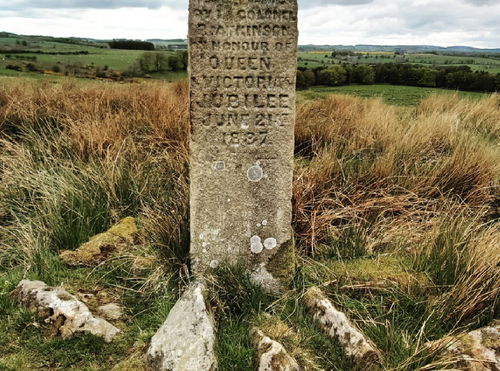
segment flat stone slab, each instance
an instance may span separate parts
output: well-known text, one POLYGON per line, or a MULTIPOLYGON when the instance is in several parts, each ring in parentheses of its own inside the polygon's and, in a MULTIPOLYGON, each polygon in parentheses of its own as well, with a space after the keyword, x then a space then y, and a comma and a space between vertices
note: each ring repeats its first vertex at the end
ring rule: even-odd
POLYGON ((304 300, 306 306, 311 312, 313 319, 317 322, 319 326, 326 334, 335 339, 340 343, 346 355, 354 360, 355 363, 362 367, 372 367, 380 364, 380 353, 375 347, 373 343, 365 337, 355 325, 351 323, 345 314, 337 310, 330 300, 323 293, 319 288, 311 288, 305 293, 304 300))
POLYGON ((215 330, 213 320, 207 309, 205 301, 206 285, 201 280, 193 283, 177 302, 170 312, 165 322, 153 337, 147 355, 152 367, 156 370, 183 371, 211 371, 217 369, 217 362, 214 349, 215 341, 215 330))
POLYGON ((276 341, 265 335, 264 332, 257 328, 252 328, 250 335, 253 343, 256 347, 258 351, 258 371, 300 371, 301 369, 295 359, 289 355, 283 345, 276 341))
POLYGON ((121 332, 120 330, 102 318, 93 315, 85 304, 62 288, 58 287, 50 287, 41 281, 35 281, 23 280, 19 284, 13 294, 20 302, 31 310, 35 311, 41 316, 46 318, 45 322, 54 324, 60 334, 63 338, 69 337, 76 333, 83 332, 89 333, 103 338, 107 342, 111 342, 116 335, 121 332))

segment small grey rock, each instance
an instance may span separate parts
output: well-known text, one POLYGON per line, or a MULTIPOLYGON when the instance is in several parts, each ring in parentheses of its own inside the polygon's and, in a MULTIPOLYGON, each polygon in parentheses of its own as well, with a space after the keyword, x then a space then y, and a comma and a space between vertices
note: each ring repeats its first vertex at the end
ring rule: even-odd
POLYGON ((110 304, 103 305, 97 308, 98 313, 105 318, 109 320, 118 320, 122 318, 123 316, 123 312, 122 307, 115 303, 108 303, 110 304))

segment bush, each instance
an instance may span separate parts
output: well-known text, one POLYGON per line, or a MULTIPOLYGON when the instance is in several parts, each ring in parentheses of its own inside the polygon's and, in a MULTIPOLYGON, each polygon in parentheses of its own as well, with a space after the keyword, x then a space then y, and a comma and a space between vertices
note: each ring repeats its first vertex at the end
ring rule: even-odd
POLYGON ((317 74, 316 82, 321 85, 334 86, 341 85, 346 82, 347 75, 346 71, 343 67, 338 65, 334 65, 326 69, 319 70, 317 74))
POLYGON ((9 64, 7 64, 5 68, 7 69, 21 72, 23 70, 21 66, 17 65, 9 64))
POLYGON ((27 63, 26 65, 26 69, 31 72, 35 72, 39 70, 38 69, 33 63, 27 63))
POLYGON ((113 40, 113 41, 109 43, 110 48, 114 49, 137 50, 155 50, 155 47, 153 43, 136 40, 113 40))

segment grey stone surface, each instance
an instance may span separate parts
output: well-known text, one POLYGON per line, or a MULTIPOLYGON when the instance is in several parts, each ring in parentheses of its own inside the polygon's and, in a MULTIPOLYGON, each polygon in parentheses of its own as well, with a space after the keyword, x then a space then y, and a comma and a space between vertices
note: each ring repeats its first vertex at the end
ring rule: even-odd
POLYGON ((264 1, 246 0, 190 0, 189 30, 190 64, 191 163, 191 252, 195 272, 203 272, 224 262, 231 264, 243 262, 250 271, 258 270, 259 283, 268 282, 270 276, 281 284, 293 275, 293 247, 291 225, 291 204, 294 142, 297 29, 297 0, 268 0, 264 1), (286 259, 276 257, 285 254, 286 259))
POLYGON ((93 315, 85 304, 69 293, 65 290, 59 287, 50 287, 41 281, 34 281, 24 280, 19 283, 14 294, 21 303, 45 318, 47 323, 53 323, 62 337, 69 337, 75 333, 80 332, 85 332, 90 333, 96 336, 103 337, 106 342, 110 342, 121 331, 102 318, 93 315))
POLYGON ((206 287, 205 283, 199 281, 192 284, 171 310, 165 322, 152 339, 147 354, 148 358, 154 370, 183 371, 211 371, 217 369, 217 362, 214 349, 215 341, 215 332, 213 320, 207 309, 205 301, 206 287))
POLYGON ((372 369, 369 367, 375 367, 381 363, 380 357, 380 353, 369 339, 365 337, 355 325, 351 323, 345 314, 337 310, 333 304, 323 293, 320 289, 313 287, 307 291, 304 297, 304 302, 321 329, 332 338, 337 340, 342 347, 346 355, 354 360, 358 365, 364 369, 372 369))
POLYGON ((444 361, 448 361, 449 367, 454 367, 458 370, 487 371, 496 371, 500 370, 500 319, 487 326, 467 333, 464 333, 453 336, 449 336, 434 342, 426 344, 431 349, 445 349, 441 353, 444 361))
POLYGON ((283 345, 267 336, 258 328, 253 328, 251 331, 251 338, 258 351, 258 371, 300 371, 301 369, 295 359, 289 355, 283 345))
POLYGON ((97 311, 100 315, 109 320, 114 321, 121 319, 123 316, 123 310, 121 306, 115 303, 110 303, 97 307, 97 311))

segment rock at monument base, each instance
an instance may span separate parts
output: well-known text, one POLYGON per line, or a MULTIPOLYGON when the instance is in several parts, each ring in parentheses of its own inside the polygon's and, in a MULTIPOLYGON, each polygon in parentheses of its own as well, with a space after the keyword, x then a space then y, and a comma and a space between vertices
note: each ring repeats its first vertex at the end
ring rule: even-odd
POLYGON ((259 328, 253 328, 250 334, 253 344, 257 347, 258 353, 258 371, 300 371, 300 368, 296 360, 288 354, 283 345, 265 335, 259 328))
POLYGON ((102 338, 107 342, 111 342, 120 330, 102 318, 93 315, 85 304, 78 300, 72 295, 65 290, 59 287, 49 287, 44 282, 36 281, 22 280, 19 284, 13 294, 20 302, 31 310, 35 311, 41 316, 46 318, 45 322, 54 324, 63 338, 69 337, 78 332, 86 332, 102 338))
POLYGON ((496 371, 500 370, 500 321, 496 321, 491 325, 468 333, 455 336, 449 336, 426 345, 432 349, 445 347, 443 357, 456 359, 456 363, 452 366, 458 370, 483 371, 496 371))
POLYGON ((61 252, 60 257, 66 264, 73 266, 94 266, 100 264, 110 256, 125 249, 128 246, 134 244, 136 238, 138 233, 138 229, 134 218, 128 217, 122 220, 107 231, 93 237, 87 242, 75 250, 68 250, 61 252))
POLYGON ((206 284, 201 281, 195 281, 182 296, 171 310, 165 322, 153 337, 147 355, 154 370, 183 371, 211 371, 217 369, 217 361, 215 355, 215 330, 213 320, 207 309, 205 300, 206 284))
POLYGON ((311 312, 314 319, 325 333, 339 342, 347 356, 352 358, 356 364, 362 367, 375 367, 380 364, 380 352, 376 350, 375 346, 349 321, 345 314, 337 310, 331 302, 323 293, 319 288, 311 288, 306 293, 304 297, 305 304, 311 312))

